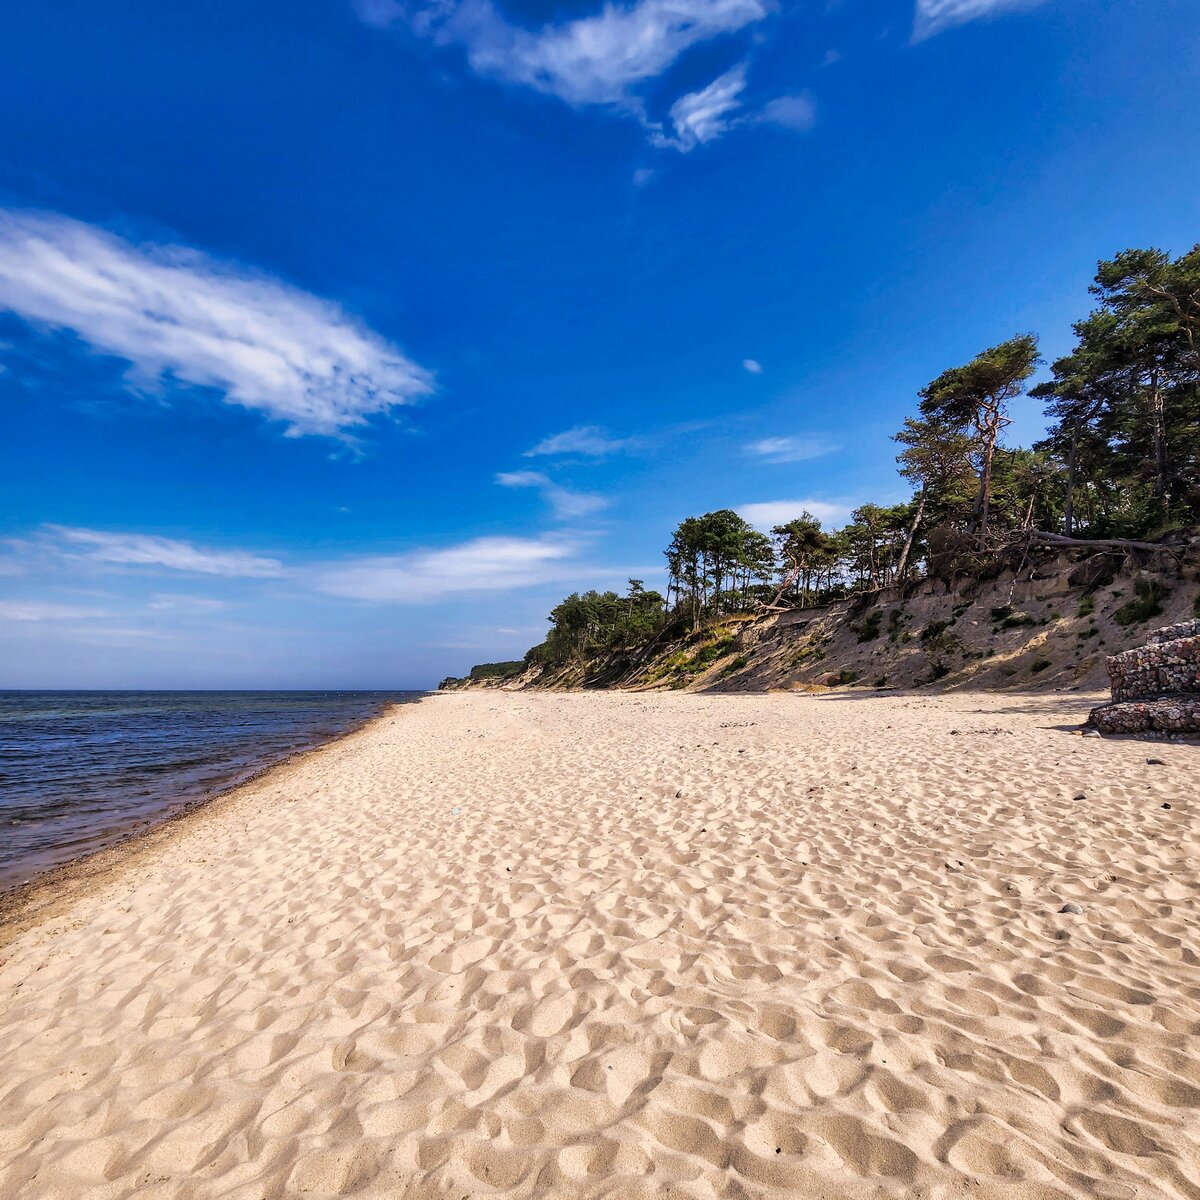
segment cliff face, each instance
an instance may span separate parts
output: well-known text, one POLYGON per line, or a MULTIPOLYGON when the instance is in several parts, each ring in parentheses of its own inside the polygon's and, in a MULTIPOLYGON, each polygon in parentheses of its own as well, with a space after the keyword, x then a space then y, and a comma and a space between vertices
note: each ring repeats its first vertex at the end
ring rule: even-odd
POLYGON ((935 578, 847 599, 823 607, 723 619, 696 635, 637 654, 620 653, 548 671, 532 670, 489 685, 510 688, 604 687, 738 691, 832 687, 915 687, 1003 689, 1106 689, 1105 658, 1141 644, 1150 628, 1194 617, 1200 593, 1200 545, 1179 546, 1174 553, 1130 558, 1109 554, 1062 553, 1002 571, 991 579, 962 579, 951 585, 935 578))

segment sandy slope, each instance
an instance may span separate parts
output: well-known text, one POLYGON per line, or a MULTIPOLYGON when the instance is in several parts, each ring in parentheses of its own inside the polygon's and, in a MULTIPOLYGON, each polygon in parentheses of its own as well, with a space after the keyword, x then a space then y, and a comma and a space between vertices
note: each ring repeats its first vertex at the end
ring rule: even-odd
POLYGON ((90 899, 17 938, 0 957, 0 1195, 7 1197, 533 1196, 690 1197, 1200 1197, 1200 974, 1197 918, 1200 752, 1195 747, 1081 739, 1060 728, 1078 719, 1081 702, 1042 697, 851 697, 465 693, 411 706, 256 783, 134 854, 90 899))

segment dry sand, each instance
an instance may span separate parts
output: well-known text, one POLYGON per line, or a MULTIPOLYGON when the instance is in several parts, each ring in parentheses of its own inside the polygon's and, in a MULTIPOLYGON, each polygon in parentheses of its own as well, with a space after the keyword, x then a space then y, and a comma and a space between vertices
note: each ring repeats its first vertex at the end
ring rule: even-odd
POLYGON ((275 772, 124 855, 124 866, 0 950, 0 1196, 11 1198, 363 1196, 394 1197, 1005 1197, 1200 1197, 1200 976, 1196 910, 1200 753, 1192 746, 1081 739, 1067 731, 1087 704, 1042 696, 850 697, 472 693, 429 698, 275 772))

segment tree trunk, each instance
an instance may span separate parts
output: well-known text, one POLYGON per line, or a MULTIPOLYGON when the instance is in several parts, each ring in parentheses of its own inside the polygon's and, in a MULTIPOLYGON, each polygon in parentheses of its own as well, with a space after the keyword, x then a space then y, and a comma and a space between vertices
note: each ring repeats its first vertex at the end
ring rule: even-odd
POLYGON ((1102 547, 1120 550, 1135 549, 1157 552, 1177 553, 1173 547, 1162 544, 1123 539, 1077 539, 1035 530, 1028 534, 1031 541, 1055 546, 1082 547, 1102 547))
POLYGON ((993 424, 988 428, 985 446, 983 469, 981 473, 978 533, 980 542, 985 541, 987 536, 990 507, 991 476, 996 442, 999 429, 993 424))
POLYGON ((1073 535, 1075 478, 1076 474, 1079 437, 1080 435, 1079 422, 1075 421, 1073 428, 1068 459, 1067 476, 1064 503, 1064 534, 1069 537, 1073 535))
POLYGON ((1035 494, 1030 496, 1025 517, 1022 523, 1022 529, 1026 530, 1030 528, 1032 523, 1032 517, 1036 498, 1035 494))
POLYGON ((1151 373, 1151 411, 1155 468, 1155 494, 1165 508, 1169 503, 1169 494, 1167 482, 1167 471, 1165 433, 1165 406, 1157 368, 1151 373))
POLYGON ((916 534, 923 516, 927 495, 927 485, 923 485, 919 495, 917 507, 913 520, 909 528, 896 570, 896 580, 902 580, 905 572, 912 547, 914 543, 916 534))
POLYGON ((801 565, 793 558, 791 569, 768 607, 775 608, 789 587, 793 585, 799 577, 801 570, 801 565))

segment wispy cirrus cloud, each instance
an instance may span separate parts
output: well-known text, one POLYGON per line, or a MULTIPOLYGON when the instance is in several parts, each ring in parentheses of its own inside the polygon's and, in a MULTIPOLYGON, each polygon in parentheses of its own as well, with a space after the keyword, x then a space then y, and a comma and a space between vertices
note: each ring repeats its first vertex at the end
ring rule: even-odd
POLYGON ((0 600, 0 621, 39 623, 46 622, 78 620, 110 616, 109 612, 100 609, 36 600, 12 601, 0 600))
POLYGON ((741 63, 723 74, 703 89, 683 96, 672 105, 667 115, 674 133, 651 129, 651 143, 661 147, 669 146, 686 153, 700 145, 714 141, 738 126, 769 124, 799 132, 807 132, 816 122, 816 105, 808 93, 780 96, 768 101, 757 113, 743 110, 742 96, 747 84, 747 63, 741 63))
POLYGON ((524 453, 524 457, 570 455, 574 454, 597 458, 603 457, 630 448, 633 444, 633 439, 612 437, 602 426, 592 425, 577 426, 546 438, 524 453))
POLYGON ((765 104, 758 117, 759 122, 772 124, 799 132, 809 131, 816 123, 816 103, 808 92, 796 94, 779 96, 765 104))
POLYGON ((593 493, 577 492, 558 485, 544 473, 535 471, 499 472, 495 481, 501 486, 512 488, 531 488, 537 490, 540 495, 551 507, 555 516, 560 519, 571 519, 590 515, 608 506, 609 499, 593 493))
POLYGON ((767 462, 780 464, 811 460, 831 454, 841 449, 840 445, 821 435, 812 436, 789 436, 771 437, 748 443, 744 448, 747 453, 758 457, 767 462))
POLYGON ((627 5, 605 3, 596 13, 531 29, 509 22, 490 0, 442 0, 411 6, 392 0, 355 0, 357 10, 364 21, 381 28, 400 23, 438 44, 463 46, 471 68, 482 76, 524 86, 577 106, 604 106, 641 122, 653 144, 686 152, 723 135, 736 124, 763 121, 799 129, 795 97, 781 97, 768 103, 759 116, 735 118, 746 83, 746 64, 736 66, 699 91, 681 96, 671 105, 664 122, 647 114, 646 86, 672 69, 690 50, 702 44, 741 33, 770 17, 778 8, 774 0, 643 0, 627 5))
POLYGON ((433 392, 433 375, 335 304, 268 276, 182 246, 138 245, 84 223, 53 213, 0 210, 0 306, 35 326, 70 331, 96 351, 128 361, 131 384, 144 389, 171 379, 221 392, 225 402, 286 422, 288 434, 338 435, 433 392))
POLYGON ((806 512, 826 526, 836 526, 849 520, 853 505, 841 503, 809 499, 784 499, 752 503, 740 506, 736 511, 752 525, 760 529, 767 530, 797 518, 806 512))
POLYGON ((148 599, 147 608, 156 612, 201 616, 225 610, 228 606, 226 602, 217 598, 180 593, 155 593, 148 599))
POLYGON ((62 527, 45 527, 42 534, 26 539, 14 548, 32 568, 24 595, 0 597, 0 622, 76 623, 77 627, 102 630, 109 621, 151 614, 155 629, 162 622, 202 627, 231 608, 231 600, 207 593, 238 580, 238 607, 254 606, 255 593, 246 586, 259 582, 258 601, 276 602, 279 581, 285 581, 292 603, 302 596, 329 596, 379 604, 422 604, 453 596, 510 591, 555 582, 603 581, 607 585, 628 577, 648 577, 657 567, 644 565, 605 566, 582 557, 590 538, 574 530, 538 536, 484 536, 444 546, 422 546, 400 554, 354 554, 324 561, 276 561, 245 550, 211 550, 188 542, 137 532, 118 533, 62 527), (106 608, 59 602, 64 591, 76 591, 85 564, 94 564, 97 570, 122 570, 122 592, 101 594, 114 602, 106 608), (139 595, 139 578, 156 581, 163 571, 205 577, 205 595, 182 590, 188 585, 172 583, 177 590, 149 590, 139 595))
POLYGON ((576 558, 582 543, 572 538, 483 537, 440 549, 423 549, 400 555, 359 557, 330 564, 317 570, 312 578, 316 589, 330 595, 367 601, 394 603, 423 603, 454 594, 510 590, 577 576, 579 565, 576 558))
POLYGON ((920 41, 951 27, 1006 12, 1035 7, 1045 0, 916 0, 914 19, 913 40, 920 41))
POLYGON ((141 533, 113 532, 48 524, 44 530, 52 545, 62 553, 104 565, 156 568, 186 573, 241 578, 276 578, 285 574, 284 565, 278 560, 239 550, 205 548, 188 541, 141 533))
POLYGON ((472 68, 479 73, 526 86, 576 105, 614 105, 636 113, 642 108, 636 87, 665 73, 693 46, 743 29, 766 18, 771 10, 766 0, 645 0, 626 6, 607 3, 597 13, 532 30, 510 23, 489 0, 446 0, 416 8, 372 0, 359 0, 358 11, 370 24, 383 25, 402 21, 441 44, 463 44, 472 68))
POLYGON ((717 139, 730 129, 733 122, 733 115, 741 106, 740 96, 746 85, 746 65, 739 64, 716 79, 703 89, 680 97, 670 108, 669 118, 674 131, 672 135, 656 132, 651 134, 651 141, 657 146, 671 146, 685 153, 704 143, 717 139))

